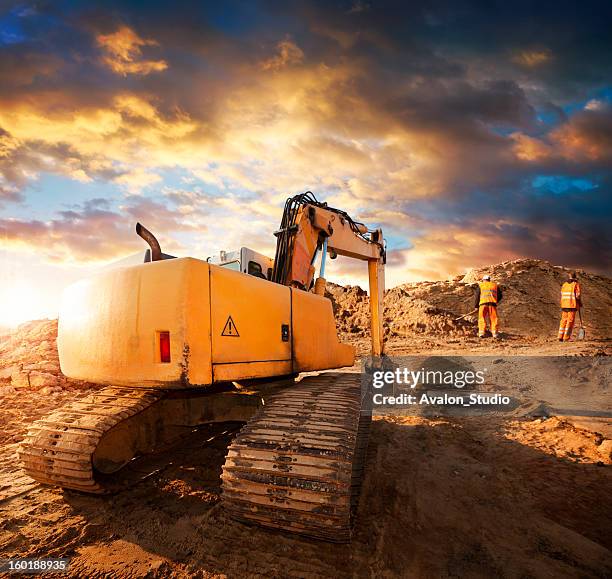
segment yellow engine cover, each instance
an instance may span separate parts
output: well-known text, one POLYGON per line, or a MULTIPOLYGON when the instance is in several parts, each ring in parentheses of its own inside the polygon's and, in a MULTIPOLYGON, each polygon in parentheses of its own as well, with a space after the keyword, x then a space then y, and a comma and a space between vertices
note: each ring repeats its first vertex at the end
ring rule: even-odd
POLYGON ((293 373, 349 366, 354 363, 354 348, 338 342, 331 302, 325 298, 191 258, 179 258, 114 269, 74 284, 66 290, 59 321, 58 347, 62 372, 72 378, 119 385, 180 388, 209 385, 218 382, 287 375, 293 373), (162 341, 169 336, 169 361, 162 359, 162 341))

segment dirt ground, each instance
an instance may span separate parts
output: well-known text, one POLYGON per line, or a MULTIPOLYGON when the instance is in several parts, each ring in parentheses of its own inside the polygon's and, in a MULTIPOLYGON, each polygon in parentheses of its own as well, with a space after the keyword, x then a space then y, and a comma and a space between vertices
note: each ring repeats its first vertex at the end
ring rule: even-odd
MULTIPOLYGON (((407 283, 390 289, 385 293, 384 308, 384 323, 385 335, 388 340, 409 340, 415 337, 424 338, 442 334, 444 338, 461 339, 473 336, 476 323, 476 315, 463 316, 473 310, 476 283, 487 273, 503 290, 503 297, 498 307, 501 331, 506 337, 519 336, 526 338, 546 338, 555 336, 559 323, 559 290, 568 275, 568 269, 540 260, 520 259, 470 271, 465 275, 444 281, 407 283)), ((612 279, 579 270, 578 279, 582 290, 583 302, 582 318, 588 337, 592 339, 609 339, 612 335, 612 279)), ((332 301, 339 331, 344 339, 369 336, 369 306, 367 293, 359 287, 328 284, 327 295, 332 301)))
MULTIPOLYGON (((14 453, 28 423, 71 399, 91 391, 87 385, 45 393, 25 388, 3 390, 0 401, 5 416, 0 460, 0 556, 8 558, 35 557, 71 557, 69 577, 570 577, 608 577, 612 575, 612 507, 611 441, 595 429, 582 428, 563 416, 535 417, 519 410, 508 415, 445 417, 426 416, 380 417, 373 424, 365 477, 354 538, 350 546, 330 544, 246 526, 227 518, 220 503, 220 475, 226 449, 238 425, 202 429, 176 449, 139 466, 144 479, 129 490, 110 497, 93 497, 70 491, 40 486, 21 474, 14 453)), ((474 342, 468 351, 498 355, 525 351, 549 355, 568 354, 591 365, 591 355, 609 353, 609 345, 604 341, 563 344, 541 341, 536 344, 517 339, 508 343, 474 342)), ((434 340, 430 343, 389 344, 395 354, 467 353, 465 347, 434 340)), ((606 383, 593 390, 591 381, 579 397, 594 408, 612 410, 606 383)), ((534 400, 546 400, 546 376, 530 381, 530 392, 514 392, 528 410, 534 400)), ((512 380, 500 373, 506 392, 512 380)))
MULTIPOLYGON (((370 578, 387 577, 612 577, 612 399, 610 395, 612 342, 612 280, 580 272, 586 302, 587 340, 559 343, 556 339, 559 287, 566 271, 536 260, 520 260, 486 268, 506 288, 501 315, 503 340, 477 339, 474 318, 455 319, 472 308, 473 282, 484 270, 454 280, 409 284, 387 291, 385 315, 386 348, 390 356, 486 357, 489 368, 486 389, 512 397, 512 411, 446 415, 420 411, 408 416, 378 416, 373 424, 360 503, 352 544, 337 545, 247 526, 228 519, 220 502, 220 476, 226 450, 239 424, 201 428, 174 449, 136 464, 133 475, 141 481, 115 496, 99 497, 39 485, 22 473, 15 453, 31 421, 100 387, 61 376, 55 341, 57 321, 30 322, 0 339, 0 558, 70 557, 69 577, 230 577, 370 578)), ((328 286, 341 339, 355 345, 359 356, 368 355, 368 297, 361 289, 328 286)), ((359 364, 345 371, 359 371, 359 364)))

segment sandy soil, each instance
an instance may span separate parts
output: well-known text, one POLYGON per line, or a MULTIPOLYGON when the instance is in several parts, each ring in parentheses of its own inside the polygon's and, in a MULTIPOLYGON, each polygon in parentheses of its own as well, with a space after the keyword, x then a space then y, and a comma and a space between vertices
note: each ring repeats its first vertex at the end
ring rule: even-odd
MULTIPOLYGON (((612 577, 612 408, 610 366, 612 351, 612 280, 580 272, 586 301, 587 340, 560 343, 554 338, 558 321, 558 290, 566 271, 544 262, 521 260, 487 268, 506 289, 501 315, 503 340, 477 339, 474 319, 455 320, 472 307, 472 283, 483 271, 445 282, 407 284, 387 292, 385 315, 387 351, 391 356, 489 357, 486 390, 505 393, 516 402, 511 412, 447 416, 425 413, 379 417, 374 421, 354 538, 351 545, 334 545, 243 525, 228 519, 220 503, 220 475, 226 449, 239 424, 202 428, 174 449, 135 464, 133 476, 141 480, 130 489, 110 497, 94 497, 39 485, 20 472, 15 452, 30 423, 71 400, 88 394, 96 386, 62 377, 55 342, 57 321, 31 322, 10 335, 0 336, 0 557, 71 557, 69 577, 334 577, 612 577), (510 357, 529 357, 515 364, 510 357)), ((341 340, 354 344, 360 355, 368 355, 368 303, 363 290, 329 285, 341 340)))
MULTIPOLYGON (((391 340, 409 340, 415 337, 426 339, 433 335, 442 335, 447 338, 458 339, 473 337, 477 320, 475 315, 463 316, 473 310, 476 283, 486 272, 503 290, 503 298, 498 307, 501 331, 508 337, 518 336, 534 338, 555 337, 559 324, 559 294, 561 285, 567 278, 568 270, 541 260, 523 259, 502 263, 471 271, 467 275, 444 281, 407 283, 390 289, 385 293, 383 318, 386 339, 391 340)), ((583 305, 582 317, 589 339, 609 339, 612 335, 612 279, 580 271, 578 277, 582 289, 583 305)), ((367 337, 369 333, 369 304, 366 292, 359 287, 328 284, 327 293, 333 304, 339 332, 349 338, 367 337)))
MULTIPOLYGON (((449 355, 478 356, 608 356, 612 355, 612 339, 589 339, 582 341, 559 342, 556 338, 538 336, 530 337, 521 336, 516 334, 505 334, 503 339, 497 340, 490 338, 480 339, 474 335, 460 338, 441 336, 410 336, 402 338, 390 338, 385 345, 386 353, 391 356, 428 355, 444 356, 449 355)), ((350 338, 343 335, 343 340, 354 345, 361 356, 367 356, 370 350, 370 343, 368 338, 350 338)))
MULTIPOLYGON (((75 396, 85 395, 89 389, 57 391, 46 395, 27 389, 3 389, 0 402, 11 420, 5 420, 0 458, 0 548, 1 557, 71 557, 70 577, 506 577, 604 577, 612 575, 612 539, 609 532, 612 510, 611 441, 595 430, 582 428, 563 416, 535 418, 527 413, 533 400, 546 400, 546 377, 531 380, 531 392, 513 392, 526 404, 511 415, 444 417, 380 417, 374 423, 354 540, 350 546, 329 544, 245 526, 227 518, 220 504, 220 474, 226 448, 237 425, 202 429, 174 450, 138 465, 144 479, 131 489, 111 497, 93 497, 38 485, 21 475, 14 458, 17 445, 28 423, 75 396)), ((511 344, 474 343, 479 352, 502 354, 507 349, 559 354, 558 345, 544 341, 534 344, 517 341, 511 344)), ((564 351, 592 363, 587 356, 607 349, 602 342, 569 343, 564 351)), ((442 342, 425 346, 390 344, 397 354, 449 353, 442 342)), ((610 407, 607 385, 592 390, 590 384, 580 397, 598 408, 610 407)), ((500 367, 495 383, 512 384, 500 367)))

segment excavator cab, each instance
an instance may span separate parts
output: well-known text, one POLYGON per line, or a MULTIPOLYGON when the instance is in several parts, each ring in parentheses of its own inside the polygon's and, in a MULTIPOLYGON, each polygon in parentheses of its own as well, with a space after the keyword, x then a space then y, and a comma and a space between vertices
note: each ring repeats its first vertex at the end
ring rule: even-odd
POLYGON ((234 251, 220 251, 219 253, 207 258, 207 262, 263 279, 270 280, 272 276, 274 260, 268 257, 247 247, 242 247, 238 250, 234 251))

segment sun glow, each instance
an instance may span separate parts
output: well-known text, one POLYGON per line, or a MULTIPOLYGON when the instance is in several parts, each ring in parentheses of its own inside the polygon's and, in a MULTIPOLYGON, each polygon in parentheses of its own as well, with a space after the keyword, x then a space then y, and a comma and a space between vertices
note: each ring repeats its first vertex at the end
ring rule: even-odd
POLYGON ((15 282, 6 285, 0 288, 0 326, 4 326, 13 327, 30 320, 47 317, 46 309, 43 304, 41 292, 36 290, 32 285, 21 282, 15 282))

